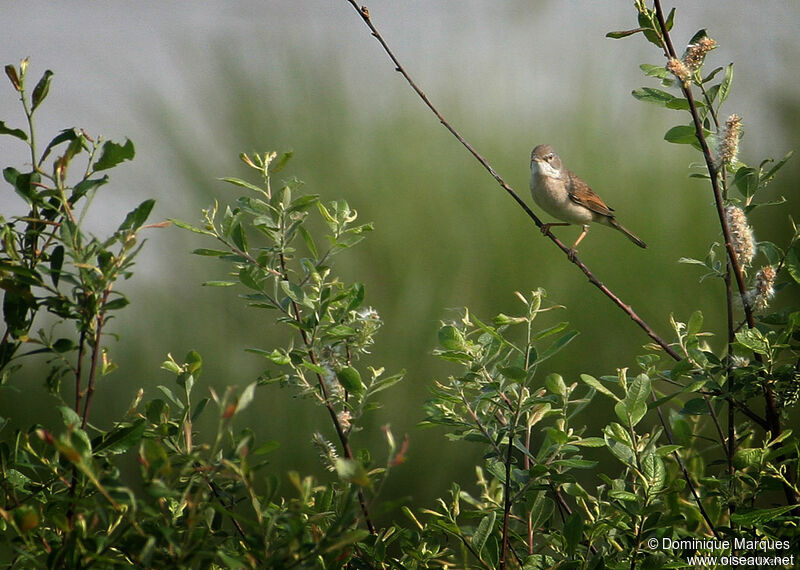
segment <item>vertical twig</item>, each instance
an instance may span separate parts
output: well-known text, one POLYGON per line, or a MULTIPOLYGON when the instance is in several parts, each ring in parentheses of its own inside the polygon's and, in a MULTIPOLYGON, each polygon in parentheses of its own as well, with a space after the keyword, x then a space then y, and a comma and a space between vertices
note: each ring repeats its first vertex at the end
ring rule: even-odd
POLYGON ((94 337, 94 343, 91 362, 88 376, 86 397, 83 411, 81 428, 86 429, 89 414, 93 396, 95 389, 95 382, 100 353, 102 349, 101 344, 101 338, 104 321, 105 308, 111 291, 111 285, 108 285, 104 291, 101 304, 96 319, 96 331, 94 337))
MULTIPOLYGON (((742 303, 748 328, 755 328, 755 323, 753 312, 748 298, 742 271, 732 242, 730 230, 725 214, 722 194, 719 183, 719 172, 711 151, 703 132, 703 127, 690 85, 686 85, 681 81, 681 89, 688 103, 696 133, 696 137, 700 145, 708 171, 714 196, 714 200, 728 255, 728 273, 734 276, 742 303)), ((762 379, 762 389, 764 393, 766 406, 766 419, 772 437, 776 437, 782 433, 781 425, 774 394, 766 379, 762 379)), ((666 57, 678 59, 669 34, 660 0, 654 0, 654 8, 666 49, 666 57)), ((784 492, 790 504, 797 504, 797 499, 794 493, 788 486, 784 484, 784 492)), ((754 353, 755 358, 759 363, 763 360, 760 354, 754 353)))
POLYGON ((81 386, 83 370, 83 362, 86 344, 86 330, 81 330, 79 341, 78 353, 75 371, 75 410, 76 414, 80 414, 80 406, 82 398, 81 386))
MULTIPOLYGON (((315 373, 325 406, 330 416, 345 456, 349 460, 353 460, 354 456, 349 443, 349 439, 342 426, 336 411, 330 400, 327 388, 324 379, 319 373, 315 373)), ((292 299, 291 304, 294 313, 293 317, 300 331, 302 340, 308 351, 309 358, 314 366, 320 366, 313 348, 313 341, 303 327, 300 306, 292 299)), ((361 510, 364 517, 366 526, 371 534, 377 534, 371 518, 363 489, 358 487, 358 497, 361 510)), ((279 255, 283 279, 289 279, 284 256, 282 251, 279 255)))

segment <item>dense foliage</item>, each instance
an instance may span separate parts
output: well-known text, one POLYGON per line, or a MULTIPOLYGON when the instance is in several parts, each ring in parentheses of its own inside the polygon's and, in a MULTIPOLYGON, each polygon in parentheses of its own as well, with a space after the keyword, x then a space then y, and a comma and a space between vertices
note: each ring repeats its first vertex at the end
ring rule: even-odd
POLYGON ((635 98, 691 115, 691 123, 669 129, 666 141, 696 146, 704 166, 691 175, 708 180, 720 220, 722 246, 713 243, 704 260, 683 259, 723 285, 728 316, 727 343, 715 353, 698 311, 685 322, 672 318, 672 339, 655 341, 635 362, 607 376, 566 379, 548 369, 548 361, 577 335, 566 322, 540 327, 541 313, 566 309, 549 303, 543 289, 516 294, 520 311, 483 320, 466 309, 454 320, 442 323, 436 355, 453 364, 452 377, 433 383, 422 426, 444 426, 449 439, 473 442, 486 452, 475 472, 478 493, 469 493, 454 481, 435 505, 415 511, 407 506, 376 516, 393 468, 414 459, 386 425, 383 449, 357 449, 352 439, 404 376, 362 363, 383 323, 361 283, 346 283, 336 271, 336 256, 357 245, 371 229, 344 200, 326 201, 293 178, 278 179, 292 154, 240 155, 256 180, 223 179, 245 193, 233 203, 208 207, 199 223, 170 222, 207 240, 194 254, 224 263, 226 274, 204 285, 238 290, 240 300, 285 332, 282 345, 245 348, 264 359, 265 372, 242 388, 217 391, 202 384, 203 357, 193 351, 180 360, 168 355, 162 366, 175 380, 152 395, 141 390, 124 416, 107 428, 92 424, 92 401, 114 364, 107 347, 108 321, 128 304, 119 287, 131 276, 144 232, 167 224, 145 225, 155 202, 146 199, 105 239, 88 234, 83 225, 91 200, 110 179, 104 172, 134 157, 133 143, 106 141, 77 129, 62 130, 41 151, 33 118, 49 92, 50 70, 29 90, 27 61, 4 69, 22 103, 27 129, 0 124, 0 135, 16 138, 31 151, 26 168, 5 167, 3 175, 29 211, 0 221, 0 282, 5 330, 0 343, 1 390, 12 390, 14 371, 38 358, 45 360, 47 389, 59 400, 63 426, 51 431, 34 422, 22 428, 0 419, 0 560, 14 567, 393 568, 614 568, 793 564, 798 554, 799 446, 786 422, 800 395, 800 310, 780 298, 800 285, 800 233, 793 225, 784 244, 754 241, 747 215, 756 208, 781 204, 762 200, 764 189, 790 157, 749 167, 738 157, 742 118, 719 118, 732 85, 733 66, 704 71, 705 55, 717 45, 702 29, 678 58, 668 36, 675 16, 637 0, 638 28, 609 34, 619 38, 641 33, 667 55, 667 64, 640 66, 661 85, 634 90, 635 98), (278 441, 257 441, 253 430, 242 425, 241 412, 269 393, 269 397, 288 394, 312 400, 330 421, 330 433, 309 433, 309 451, 318 453, 331 476, 318 480, 298 473, 278 474, 268 465, 270 454, 283 452, 278 441), (580 411, 609 402, 615 415, 597 432, 584 425, 580 411), (215 429, 207 435, 195 427, 201 418, 213 418, 215 429), (137 461, 135 474, 122 468, 126 457, 137 461))

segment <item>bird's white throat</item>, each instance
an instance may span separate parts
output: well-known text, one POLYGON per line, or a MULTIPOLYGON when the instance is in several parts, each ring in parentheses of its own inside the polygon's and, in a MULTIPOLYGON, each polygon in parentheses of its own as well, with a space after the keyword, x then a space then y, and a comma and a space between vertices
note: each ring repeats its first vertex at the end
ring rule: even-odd
POLYGON ((553 167, 550 163, 543 161, 532 161, 531 165, 532 169, 534 175, 538 174, 545 177, 554 178, 560 178, 561 174, 561 171, 553 167))

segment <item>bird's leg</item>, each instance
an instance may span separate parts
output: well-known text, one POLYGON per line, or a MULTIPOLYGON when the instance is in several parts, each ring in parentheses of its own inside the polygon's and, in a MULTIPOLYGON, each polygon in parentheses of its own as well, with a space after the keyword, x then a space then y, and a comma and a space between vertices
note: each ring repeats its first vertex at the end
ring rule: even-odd
POLYGON ((588 233, 589 229, 589 225, 587 224, 583 226, 583 230, 577 239, 568 253, 568 256, 571 261, 574 261, 577 254, 577 247, 584 238, 588 233))

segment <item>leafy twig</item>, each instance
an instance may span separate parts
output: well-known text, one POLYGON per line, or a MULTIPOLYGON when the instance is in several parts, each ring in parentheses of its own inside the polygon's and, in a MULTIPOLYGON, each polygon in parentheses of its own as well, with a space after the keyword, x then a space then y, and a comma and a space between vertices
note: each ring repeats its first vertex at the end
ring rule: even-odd
MULTIPOLYGON (((751 305, 748 297, 741 266, 732 241, 730 228, 725 214, 722 194, 719 183, 719 171, 703 131, 702 121, 690 85, 680 81, 681 89, 687 101, 694 125, 697 139, 705 160, 714 196, 715 204, 728 256, 728 266, 736 281, 746 320, 749 328, 755 328, 755 321, 751 305)), ((762 384, 766 405, 766 419, 773 437, 780 435, 782 431, 774 393, 764 378, 762 384)), ((654 0, 654 7, 663 40, 667 57, 677 59, 677 55, 671 40, 660 0, 654 0)), ((796 500, 793 493, 786 492, 786 497, 794 503, 796 500)), ((761 354, 755 353, 756 360, 761 361, 761 354)))

